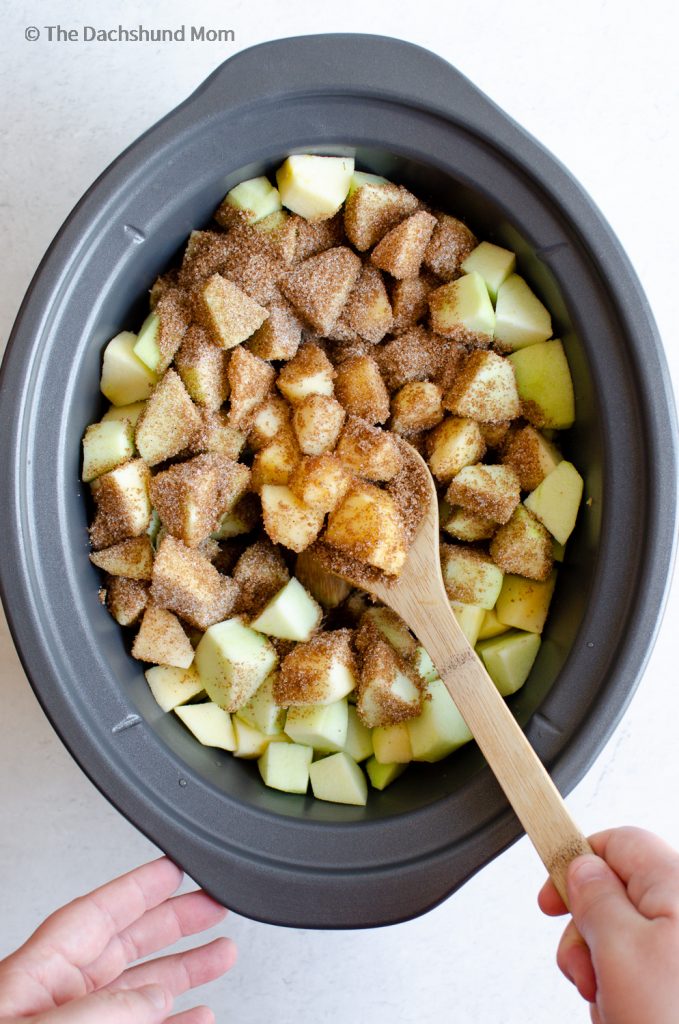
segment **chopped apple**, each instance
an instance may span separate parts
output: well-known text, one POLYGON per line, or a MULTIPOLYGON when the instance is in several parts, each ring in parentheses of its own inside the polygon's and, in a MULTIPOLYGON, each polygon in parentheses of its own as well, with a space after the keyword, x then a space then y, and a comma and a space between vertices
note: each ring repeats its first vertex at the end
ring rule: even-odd
POLYGON ((354 159, 349 157, 335 157, 302 154, 289 156, 275 173, 282 204, 293 212, 310 221, 329 219, 337 213, 348 194, 354 170, 354 159))
POLYGON ((446 757, 461 746, 473 739, 472 735, 443 682, 438 678, 427 684, 427 694, 429 698, 423 701, 422 710, 418 717, 410 719, 407 724, 411 744, 413 759, 417 761, 436 762, 446 757))
POLYGON ((325 516, 324 511, 306 506, 287 486, 265 484, 261 489, 262 513, 267 534, 274 543, 280 543, 298 553, 308 547, 316 538, 322 528, 325 516))
POLYGON ((259 611, 291 578, 281 553, 266 537, 247 547, 238 557, 232 569, 233 578, 239 588, 237 611, 253 614, 259 611))
POLYGON ((290 265, 294 261, 298 242, 298 228, 300 223, 306 223, 296 216, 291 216, 286 212, 282 210, 273 213, 253 224, 253 228, 262 235, 285 265, 290 265))
POLYGON ((341 313, 361 272, 362 266, 360 258, 347 246, 337 246, 311 256, 296 266, 281 282, 281 291, 299 314, 324 337, 330 332, 341 313))
POLYGON ((293 743, 270 743, 257 762, 264 783, 270 787, 284 792, 302 794, 306 793, 309 783, 309 771, 314 751, 311 747, 293 743))
POLYGON ((459 545, 441 544, 440 549, 444 583, 450 600, 472 605, 476 605, 488 611, 494 607, 503 584, 503 573, 488 556, 477 550, 459 545))
POLYGON ((281 368, 276 382, 279 389, 286 399, 293 405, 303 402, 308 396, 315 395, 333 396, 335 370, 323 351, 316 345, 308 343, 300 348, 295 357, 281 368))
POLYGON ((522 407, 522 413, 531 424, 539 428, 567 429, 573 424, 575 417, 574 394, 569 366, 560 340, 553 340, 531 345, 513 353, 508 358, 514 369, 517 388, 522 407))
POLYGON ((310 764, 310 778, 313 792, 316 799, 345 804, 363 806, 367 803, 367 782, 361 769, 345 752, 340 752, 310 764))
POLYGON ((285 585, 267 604, 251 625, 254 630, 277 638, 298 641, 308 641, 318 627, 322 617, 322 609, 296 578, 292 577, 285 585))
POLYGON ((505 443, 502 454, 502 462, 512 467, 518 475, 522 490, 531 491, 535 490, 548 474, 562 461, 562 457, 554 445, 532 426, 528 425, 512 432, 505 443))
POLYGON ((90 482, 105 473, 109 472, 132 457, 134 453, 134 445, 133 428, 126 419, 105 421, 87 426, 83 440, 83 463, 82 478, 84 482, 90 482))
POLYGON ((332 704, 347 696, 356 686, 357 670, 351 644, 351 631, 346 629, 323 632, 305 643, 299 643, 284 659, 272 690, 277 704, 283 707, 302 706, 313 704, 332 704))
POLYGON ((515 471, 509 466, 476 464, 462 468, 452 481, 446 493, 446 499, 453 505, 459 505, 473 513, 501 524, 507 523, 520 500, 520 486, 515 471))
POLYGON ((122 626, 129 626, 138 622, 142 615, 148 603, 148 584, 144 581, 140 581, 123 577, 112 576, 107 578, 105 590, 106 596, 106 605, 113 618, 122 626))
POLYGON ((400 280, 417 276, 426 250, 437 222, 435 217, 423 210, 419 210, 388 231, 375 247, 370 256, 371 263, 376 267, 387 272, 393 277, 400 280))
POLYGON ((479 346, 487 346, 492 341, 495 328, 495 313, 483 278, 477 273, 471 273, 448 283, 430 293, 429 300, 433 328, 436 333, 463 343, 479 346))
POLYGON ((530 632, 511 631, 503 635, 483 641, 478 647, 478 652, 491 678, 502 696, 507 697, 514 693, 523 686, 533 666, 541 644, 541 638, 538 634, 530 632))
POLYGON ((363 355, 344 360, 337 369, 335 387, 337 398, 349 415, 359 417, 371 424, 382 424, 388 419, 390 411, 389 394, 381 375, 377 362, 369 355, 363 355))
POLYGON ((227 373, 230 389, 229 421, 236 428, 246 429, 255 410, 264 402, 271 391, 275 377, 275 370, 269 363, 255 355, 242 346, 238 346, 233 350, 228 365, 227 373))
POLYGON ((493 638, 507 632, 510 627, 499 621, 495 610, 486 611, 478 637, 479 641, 493 638))
POLYGON ((565 545, 560 543, 553 538, 553 555, 554 561, 561 563, 564 561, 565 555, 565 545))
POLYGON ((159 369, 161 361, 161 355, 158 341, 159 329, 159 315, 155 312, 151 312, 144 321, 140 329, 134 348, 134 353, 148 368, 156 373, 163 371, 159 369))
POLYGON ((90 555, 90 560, 99 568, 112 575, 138 580, 147 580, 151 579, 153 565, 153 550, 150 538, 146 535, 126 539, 90 555))
POLYGON ((584 481, 571 462, 564 460, 558 464, 526 499, 525 505, 549 531, 558 543, 565 544, 574 528, 583 492, 584 481))
POLYGON ((318 456, 335 448, 346 414, 344 408, 331 396, 320 394, 310 394, 295 406, 292 423, 300 449, 304 455, 318 456))
POLYGON ((459 276, 462 262, 469 253, 473 250, 477 243, 475 236, 466 225, 456 218, 446 214, 440 213, 436 215, 438 221, 424 255, 424 265, 435 274, 444 281, 449 282, 459 276))
POLYGON ((227 413, 221 410, 213 411, 204 408, 200 410, 201 420, 201 426, 193 436, 188 447, 189 451, 196 454, 213 452, 225 456, 234 461, 238 459, 244 447, 246 439, 245 434, 230 425, 227 413))
POLYGON ((181 706, 175 708, 175 713, 201 744, 205 746, 222 749, 233 752, 236 748, 235 733, 230 714, 213 702, 204 703, 181 706))
POLYGON ((413 327, 426 316, 428 309, 428 296, 436 285, 435 281, 428 276, 423 275, 394 282, 391 289, 391 302, 393 321, 392 330, 396 334, 413 327))
POLYGON ((497 565, 506 573, 520 575, 535 580, 544 580, 548 578, 553 568, 552 542, 549 533, 533 514, 524 505, 519 504, 508 522, 498 529, 490 545, 490 554, 497 565))
POLYGON ((285 711, 275 700, 275 690, 278 673, 274 672, 263 682, 246 704, 241 707, 238 712, 238 717, 245 722, 265 735, 272 736, 283 732, 285 721, 285 711))
POLYGON ((254 492, 261 492, 265 485, 286 485, 301 459, 301 454, 295 435, 289 425, 285 424, 279 431, 276 436, 256 453, 252 466, 251 487, 254 492))
POLYGON ((461 264, 461 269, 466 273, 476 272, 480 274, 486 284, 491 300, 496 303, 498 290, 515 270, 516 262, 516 257, 513 252, 488 242, 483 241, 471 251, 461 264))
POLYGON ((192 401, 181 379, 173 369, 168 369, 155 388, 137 422, 135 432, 135 441, 138 451, 147 464, 152 466, 174 456, 187 447, 202 425, 200 413, 192 401))
POLYGON ((281 431, 290 423, 290 408, 287 402, 282 397, 270 394, 254 413, 249 425, 248 442, 250 448, 256 452, 267 445, 281 431))
POLYGON ((215 273, 206 282, 198 294, 196 305, 196 314, 214 342, 229 350, 247 339, 264 323, 268 315, 268 311, 231 280, 215 273))
POLYGON ((382 276, 379 270, 366 263, 342 313, 342 319, 360 336, 375 345, 392 329, 392 310, 382 276))
POLYGON ((473 647, 476 645, 485 616, 486 612, 481 606, 454 601, 450 601, 451 609, 463 633, 469 644, 473 647))
POLYGON ((374 628, 370 631, 361 630, 356 639, 360 646, 361 662, 356 707, 360 718, 368 728, 403 721, 419 713, 422 698, 419 683, 419 678, 388 642, 382 638, 378 630, 374 628))
POLYGON ((357 764, 373 755, 373 748, 372 731, 362 723, 353 704, 348 705, 348 724, 347 735, 344 750, 357 764))
POLYGON ((498 345, 510 350, 515 350, 538 343, 547 341, 552 335, 552 327, 550 313, 535 295, 522 277, 513 273, 499 287, 497 292, 495 337, 498 345))
POLYGON ((477 422, 471 419, 447 417, 428 435, 429 466, 433 475, 441 482, 448 482, 464 467, 475 463, 482 458, 486 450, 486 445, 477 422))
POLYGON ((385 606, 370 606, 361 617, 360 624, 363 625, 368 622, 377 629, 380 635, 389 642, 394 649, 404 658, 409 659, 413 657, 417 648, 416 642, 406 624, 396 612, 385 606))
POLYGON ((246 343, 248 350, 254 355, 266 360, 289 360, 294 357, 300 345, 302 336, 302 325, 288 302, 278 295, 268 306, 269 315, 262 325, 246 343))
POLYGON ((491 519, 481 516, 461 507, 456 507, 451 510, 449 515, 441 516, 441 524, 443 529, 456 539, 472 543, 488 539, 492 537, 497 528, 498 524, 491 519))
POLYGON ((557 574, 555 570, 546 581, 536 581, 515 575, 505 575, 503 582, 502 589, 498 597, 495 609, 498 620, 508 626, 539 634, 543 631, 556 582, 557 574))
POLYGON ((186 547, 182 542, 167 534, 160 543, 153 565, 151 596, 157 606, 173 612, 198 629, 203 630, 223 620, 233 610, 238 594, 238 587, 233 580, 221 573, 199 551, 186 547))
POLYGON ((306 260, 310 257, 345 244, 345 236, 341 211, 329 219, 311 221, 294 214, 290 217, 296 227, 296 242, 293 263, 298 264, 306 260))
POLYGON ((158 665, 147 670, 144 674, 154 698, 164 712, 171 711, 196 697, 203 691, 203 687, 193 665, 186 669, 173 667, 166 665, 158 665))
POLYGON ((227 373, 227 353, 223 348, 211 342, 206 331, 195 323, 190 326, 174 359, 176 369, 193 401, 206 408, 215 411, 219 409, 227 398, 229 387, 227 373))
POLYGON ((256 495, 248 493, 237 504, 232 511, 226 513, 222 518, 219 526, 212 536, 218 540, 225 540, 251 532, 261 520, 261 509, 256 495))
POLYGON ((354 170, 354 172, 351 178, 349 190, 347 198, 351 196, 358 189, 367 184, 378 185, 386 185, 391 184, 388 179, 376 174, 354 170))
POLYGON ((278 191, 264 175, 241 182, 228 192, 215 215, 217 221, 227 227, 234 223, 243 222, 253 225, 268 216, 282 209, 281 199, 278 191))
POLYGON ((194 659, 194 650, 178 618, 167 610, 148 604, 144 612, 139 631, 136 636, 132 648, 132 655, 139 660, 188 670, 194 659))
POLYGON ((442 390, 431 381, 412 381, 404 385, 391 399, 391 418, 389 426, 392 431, 406 437, 437 426, 444 418, 442 403, 442 390))
POLYGON ((232 721, 236 745, 233 756, 244 759, 253 760, 260 758, 275 738, 266 735, 244 721, 238 715, 234 715, 232 721))
POLYGON ((91 485, 92 496, 97 506, 95 517, 90 529, 90 538, 93 548, 97 550, 108 547, 127 538, 139 536, 147 530, 151 516, 151 504, 149 494, 150 473, 148 467, 142 459, 134 459, 95 479, 91 485))
POLYGON ((359 179, 356 172, 344 209, 344 224, 347 236, 354 246, 360 251, 365 251, 371 248, 394 226, 416 212, 419 204, 417 198, 401 186, 397 186, 377 176, 365 175, 365 179, 359 179))
POLYGON ((400 776, 405 770, 408 765, 395 763, 391 764, 382 764, 373 756, 368 761, 366 765, 366 769, 372 788, 382 791, 400 776))
POLYGON ((145 407, 145 401, 139 401, 122 406, 111 405, 107 411, 102 417, 101 422, 107 422, 119 420, 125 420, 134 428, 139 417, 145 407))
POLYGON ((357 558, 391 575, 399 575, 407 555, 407 547, 403 522, 393 498, 386 492, 370 484, 356 484, 350 489, 337 509, 330 513, 324 540, 330 545, 345 551, 357 558))
POLYGON ((444 406, 458 416, 463 416, 486 423, 501 423, 516 418, 520 412, 519 396, 512 366, 508 360, 491 351, 477 351, 470 354, 443 400, 444 406))
POLYGON ((427 651, 423 647, 418 646, 415 653, 413 663, 416 670, 424 682, 428 683, 440 677, 427 651))
POLYGON ((328 453, 303 458, 293 471, 289 480, 289 487, 305 505, 326 512, 332 511, 340 502, 351 484, 351 474, 342 461, 334 455, 328 453))
POLYGON ((115 406, 123 406, 147 399, 157 381, 157 376, 135 355, 134 348, 138 337, 131 332, 125 331, 115 336, 106 346, 104 352, 100 388, 105 397, 115 406))
POLYGON ((395 478, 402 466, 402 455, 393 436, 388 432, 379 428, 356 416, 349 416, 341 433, 334 455, 353 473, 365 479, 373 481, 388 481, 395 478))
POLYGON ((383 764, 397 763, 406 764, 412 760, 412 750, 407 722, 400 722, 385 726, 378 726, 373 729, 372 737, 375 757, 377 761, 383 764))
POLYGON ((195 658, 196 668, 202 683, 210 698, 228 711, 236 711, 245 704, 274 669, 278 660, 275 649, 265 636, 247 626, 238 617, 215 624, 206 630, 196 649, 195 658))
POLYGON ((326 753, 342 751, 346 743, 348 727, 348 706, 346 698, 331 704, 303 707, 294 707, 289 710, 286 717, 285 732, 293 742, 313 747, 315 750, 326 753))
POLYGON ((209 453, 200 455, 155 474, 151 481, 151 494, 153 505, 169 533, 180 538, 188 547, 195 547, 218 528, 223 515, 232 510, 246 492, 250 479, 248 467, 217 453, 209 453))

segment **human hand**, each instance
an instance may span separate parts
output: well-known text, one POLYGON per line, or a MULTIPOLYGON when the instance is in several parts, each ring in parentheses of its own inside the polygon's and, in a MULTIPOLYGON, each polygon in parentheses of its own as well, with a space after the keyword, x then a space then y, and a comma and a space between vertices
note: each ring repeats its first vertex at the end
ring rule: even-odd
MULTIPOLYGON (((573 982, 584 999, 591 1003, 591 1018, 594 1024, 676 1024, 679 1004, 679 854, 658 837, 641 829, 627 827, 602 832, 590 838, 590 843, 597 856, 578 857, 568 868, 567 889, 573 918, 564 931, 557 953, 557 963, 564 974, 573 982)), ((563 915, 568 911, 549 880, 540 891, 538 902, 543 912, 551 916, 563 915)))
POLYGON ((224 918, 226 911, 201 890, 171 898, 182 882, 183 872, 165 857, 137 868, 58 910, 43 923, 21 948, 0 962, 0 1024, 98 1024, 159 1024, 169 1019, 175 1024, 214 1024, 214 1014, 203 1005, 170 1017, 174 996, 221 976, 234 964, 237 949, 230 939, 220 938, 197 948, 131 966, 134 962, 160 950, 184 937, 214 926, 224 918))

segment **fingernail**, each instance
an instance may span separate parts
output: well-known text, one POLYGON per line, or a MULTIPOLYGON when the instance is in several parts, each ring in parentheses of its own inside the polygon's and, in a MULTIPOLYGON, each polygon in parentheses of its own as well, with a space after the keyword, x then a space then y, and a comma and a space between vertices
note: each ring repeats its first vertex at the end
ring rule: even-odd
POLYGON ((151 985, 144 988, 144 994, 157 1010, 161 1010, 165 1009, 168 1001, 165 990, 159 986, 155 985, 151 985))
POLYGON ((589 882, 607 877, 608 870, 604 861, 597 857, 592 855, 584 855, 579 857, 571 864, 569 872, 570 879, 575 881, 579 884, 585 884, 589 882))

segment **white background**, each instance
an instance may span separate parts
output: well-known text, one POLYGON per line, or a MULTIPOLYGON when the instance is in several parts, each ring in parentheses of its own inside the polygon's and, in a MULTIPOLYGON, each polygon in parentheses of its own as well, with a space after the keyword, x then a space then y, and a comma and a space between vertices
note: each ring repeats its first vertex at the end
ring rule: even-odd
MULTIPOLYGON (((337 5, 269 0, 122 2, 99 5, 62 0, 18 4, 5 0, 0 9, 0 86, 3 99, 0 200, 2 215, 0 338, 5 339, 23 294, 46 246, 81 193, 123 147, 190 93, 219 62, 233 52, 269 38, 321 31, 361 31, 396 35, 424 45, 445 56, 553 151, 584 184, 618 233, 642 280, 664 337, 675 382, 679 381, 677 341, 678 95, 675 0, 612 1, 486 0, 482 3, 424 0, 408 5, 346 0, 337 5), (27 42, 24 27, 58 22, 68 27, 86 24, 177 27, 184 22, 236 30, 236 45, 27 42)), ((524 839, 439 908, 417 921, 377 932, 319 933, 276 929, 231 916, 225 927, 241 948, 235 970, 205 993, 221 1021, 321 1024, 434 1024, 442 1019, 485 1024, 565 1024, 590 1018, 575 993, 553 965, 560 924, 541 918, 534 900, 544 872, 524 839)), ((12 948, 53 907, 152 856, 155 850, 94 790, 56 739, 24 678, 5 627, 0 634, 0 950, 12 948)), ((677 727, 679 703, 673 623, 679 621, 679 589, 675 586, 662 632, 641 688, 620 728, 568 802, 585 830, 636 822, 660 832, 679 846, 677 727)))

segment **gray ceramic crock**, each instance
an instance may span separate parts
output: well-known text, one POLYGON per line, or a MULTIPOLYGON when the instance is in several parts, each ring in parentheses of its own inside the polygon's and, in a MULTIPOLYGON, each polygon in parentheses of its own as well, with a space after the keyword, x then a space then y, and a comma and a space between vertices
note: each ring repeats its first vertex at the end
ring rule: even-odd
POLYGON ((83 770, 116 807, 220 901, 257 920, 304 927, 362 927, 405 920, 437 904, 518 837, 521 829, 475 747, 434 766, 414 766, 384 793, 371 793, 367 808, 338 806, 264 789, 254 765, 199 746, 173 717, 159 712, 121 631, 97 601, 98 574, 88 561, 86 501, 79 479, 81 434, 102 411, 98 382, 102 347, 119 329, 139 327, 151 282, 178 254, 191 229, 205 224, 225 192, 239 180, 273 169, 289 151, 354 154, 360 168, 385 174, 469 221, 480 236, 516 247, 521 271, 552 310, 571 363, 577 396, 577 422, 565 446, 585 475, 587 501, 572 539, 538 662, 513 706, 538 752, 565 793, 581 778, 620 718, 638 682, 657 630, 672 560, 676 495, 676 429, 668 373, 648 303, 620 245, 589 198, 561 165, 453 68, 427 51, 393 39, 355 34, 284 39, 247 50, 227 61, 187 100, 123 153, 90 189, 65 223, 36 273, 17 319, 2 367, 0 473, 2 482, 0 566, 4 604, 26 672, 48 717, 83 770))

